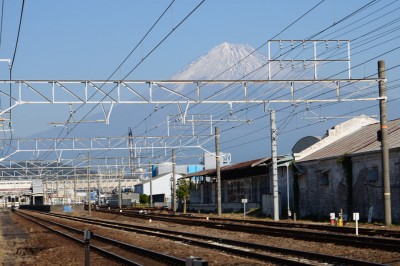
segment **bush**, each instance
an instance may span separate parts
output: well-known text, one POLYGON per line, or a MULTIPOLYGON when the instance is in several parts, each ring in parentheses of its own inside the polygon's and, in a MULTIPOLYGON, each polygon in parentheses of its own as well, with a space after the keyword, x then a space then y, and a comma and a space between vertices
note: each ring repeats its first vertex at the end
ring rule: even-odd
POLYGON ((149 203, 149 196, 145 194, 140 194, 139 201, 141 204, 145 204, 149 203))

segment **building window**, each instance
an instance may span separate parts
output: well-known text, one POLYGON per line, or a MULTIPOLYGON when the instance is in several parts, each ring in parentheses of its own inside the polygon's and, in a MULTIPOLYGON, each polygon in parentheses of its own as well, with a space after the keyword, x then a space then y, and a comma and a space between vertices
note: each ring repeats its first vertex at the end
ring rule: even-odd
POLYGON ((203 203, 212 203, 212 197, 211 199, 212 191, 212 183, 206 182, 208 183, 204 183, 203 188, 203 203))
POLYGON ((250 178, 244 178, 246 179, 230 180, 226 181, 227 202, 241 202, 241 199, 245 198, 248 199, 248 203, 253 201, 252 194, 252 179, 250 178))
POLYGON ((394 181, 397 185, 400 181, 400 162, 396 162, 398 163, 395 163, 394 181))
POLYGON ((329 170, 324 170, 326 171, 322 171, 321 170, 319 179, 320 185, 324 185, 325 186, 329 185, 329 170))
POLYGON ((379 171, 377 166, 371 166, 373 167, 368 167, 367 170, 367 180, 370 181, 379 181, 379 171))

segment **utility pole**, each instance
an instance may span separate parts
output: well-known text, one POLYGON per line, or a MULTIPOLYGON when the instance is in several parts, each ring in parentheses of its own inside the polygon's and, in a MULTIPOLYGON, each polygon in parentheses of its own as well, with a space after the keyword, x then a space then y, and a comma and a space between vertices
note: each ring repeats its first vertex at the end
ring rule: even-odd
POLYGON ((118 197, 118 201, 119 211, 123 210, 122 209, 122 196, 121 185, 121 181, 122 175, 120 171, 118 171, 118 187, 119 185, 118 194, 119 192, 118 197))
POLYGON ((129 131, 128 135, 129 139, 130 157, 131 167, 131 173, 133 179, 134 177, 134 170, 135 172, 134 165, 134 159, 133 142, 133 136, 132 129, 133 128, 129 127, 129 131))
POLYGON ((56 183, 57 197, 57 204, 60 204, 60 200, 59 187, 59 178, 57 174, 56 179, 56 183))
POLYGON ((274 220, 277 221, 279 220, 279 202, 278 187, 278 183, 277 162, 277 134, 276 125, 275 114, 275 110, 271 110, 270 113, 271 135, 271 146, 272 168, 272 173, 273 187, 274 209, 274 220))
POLYGON ((385 225, 392 225, 391 208, 390 181, 389 166, 389 159, 388 136, 387 109, 386 81, 385 63, 382 59, 378 63, 379 90, 379 94, 380 100, 379 99, 380 113, 380 120, 381 142, 382 170, 383 176, 383 189, 384 207, 385 225))
POLYGON ((90 186, 90 153, 88 153, 88 161, 87 174, 88 190, 88 215, 91 216, 91 203, 90 186))
POLYGON ((220 217, 222 214, 221 186, 221 182, 220 163, 220 143, 219 139, 220 135, 219 134, 219 128, 217 127, 215 127, 215 139, 216 159, 216 164, 217 184, 217 208, 218 216, 220 217))
POLYGON ((150 207, 153 207, 152 188, 152 176, 153 178, 152 173, 152 161, 150 158, 149 165, 149 177, 150 181, 149 179, 150 183, 150 207))
POLYGON ((45 191, 45 203, 48 204, 49 204, 49 200, 48 189, 48 176, 46 176, 45 191))
POLYGON ((74 182, 73 186, 74 196, 74 202, 77 203, 77 179, 76 168, 74 168, 74 182))
POLYGON ((177 205, 176 196, 176 160, 175 149, 173 149, 172 152, 172 175, 173 181, 171 197, 172 197, 172 209, 175 216, 176 213, 176 203, 177 205))

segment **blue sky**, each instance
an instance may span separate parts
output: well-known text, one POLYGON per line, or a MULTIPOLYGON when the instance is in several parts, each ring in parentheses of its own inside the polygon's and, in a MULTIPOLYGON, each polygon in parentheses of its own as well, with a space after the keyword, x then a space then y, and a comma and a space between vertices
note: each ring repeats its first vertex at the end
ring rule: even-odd
MULTIPOLYGON (((143 36, 170 3, 170 1, 105 1, 101 0, 75 1, 64 1, 42 0, 25 2, 21 31, 12 74, 14 79, 28 80, 32 79, 79 80, 106 80, 143 36)), ((256 48, 275 36, 293 22, 321 1, 300 1, 296 0, 280 1, 251 0, 247 1, 231 0, 206 0, 197 10, 130 75, 127 79, 168 79, 188 64, 214 47, 223 42, 248 44, 256 48)), ((362 34, 391 21, 396 28, 396 22, 392 21, 399 17, 400 12, 384 15, 397 8, 400 4, 389 0, 375 1, 365 1, 327 0, 274 39, 305 39, 331 26, 329 31, 316 37, 350 39, 361 38, 362 34), (365 24, 374 12, 383 18, 364 26, 351 27, 351 22, 367 16, 365 24), (340 20, 364 5, 371 2, 372 6, 358 13, 339 25, 333 26, 340 20), (391 4, 392 7, 381 10, 384 6, 391 4)), ((112 79, 121 79, 172 29, 201 1, 190 1, 176 0, 159 24, 121 69, 116 74, 112 79)), ((363 64, 353 71, 353 77, 362 77, 376 73, 377 59, 385 59, 388 68, 400 64, 400 49, 375 59, 374 57, 397 47, 399 33, 396 31, 382 35, 381 40, 387 39, 385 44, 368 46, 368 41, 364 40, 361 47, 352 55, 352 65, 363 64)), ((13 111, 15 136, 26 136, 49 128, 48 121, 64 121, 68 107, 38 106, 19 106, 13 111)), ((4 0, 3 28, 1 37, 0 58, 12 58, 14 52, 22 1, 12 0, 4 0)), ((311 132, 304 129, 295 130, 297 123, 305 123, 296 118, 285 128, 293 129, 293 134, 281 140, 287 144, 281 150, 286 154, 295 140, 306 135, 323 135, 326 129, 344 120, 332 120, 311 128, 311 132)), ((255 158, 269 155, 269 148, 262 148, 251 154, 239 155, 235 161, 255 158)), ((389 119, 398 118, 398 112, 394 106, 400 102, 396 99, 390 105, 389 119)), ((9 79, 8 70, 5 63, 0 63, 0 79, 9 79)), ((249 138, 249 140, 268 137, 267 128, 249 138)), ((254 144, 239 146, 238 151, 245 149, 254 150, 260 143, 255 140, 254 144)), ((276 116, 284 123, 285 111, 290 115, 291 110, 286 110, 276 116)), ((377 110, 366 110, 366 114, 377 114, 377 110)), ((268 49, 264 46, 259 52, 266 54, 268 49)), ((347 107, 350 112, 359 106, 347 107)), ((269 124, 268 116, 262 123, 269 124)), ((268 144, 268 139, 260 141, 268 144)), ((231 147, 232 143, 227 143, 226 147, 231 147)), ((314 112, 321 112, 321 107, 314 112)))
MULTIPOLYGON (((27 1, 26 0, 19 44, 13 73, 15 78, 28 79, 105 79, 110 74, 136 44, 169 4, 168 1, 27 1)), ((260 1, 252 0, 247 2, 233 0, 229 1, 205 1, 201 6, 138 70, 132 77, 136 79, 167 79, 194 59, 222 42, 245 43, 257 47, 278 33, 319 1, 260 1)), ((333 23, 343 14, 350 12, 368 1, 339 1, 327 0, 317 9, 277 38, 302 39, 333 23)), ((144 54, 168 31, 201 1, 176 1, 155 30, 133 56, 136 60, 144 54)), ((12 57, 15 44, 21 1, 5 1, 4 12, 2 46, 0 52, 1 57, 6 58, 12 57)), ((129 69, 129 65, 124 70, 129 69)))

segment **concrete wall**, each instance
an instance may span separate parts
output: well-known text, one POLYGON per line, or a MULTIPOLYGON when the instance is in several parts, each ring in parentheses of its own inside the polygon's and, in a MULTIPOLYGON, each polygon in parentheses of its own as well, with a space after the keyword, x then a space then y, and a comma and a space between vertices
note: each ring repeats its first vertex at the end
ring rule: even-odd
MULTIPOLYGON (((252 185, 251 190, 252 196, 246 205, 246 209, 255 208, 261 208, 263 213, 269 216, 273 215, 273 201, 267 199, 273 199, 272 190, 272 177, 267 174, 260 176, 247 176, 242 178, 247 179, 252 179, 252 185)), ((284 165, 278 166, 278 186, 279 208, 280 218, 287 218, 288 213, 287 208, 287 200, 289 196, 289 207, 293 216, 294 205, 293 184, 293 178, 292 171, 289 165, 289 169, 284 165), (287 185, 289 185, 289 194, 287 192, 287 185), (287 174, 289 171, 289 179, 287 179, 287 174)), ((200 183, 196 189, 191 190, 190 197, 190 208, 196 210, 213 211, 216 207, 216 183, 200 183), (205 186, 211 186, 211 201, 208 203, 206 202, 207 198, 205 194, 206 192, 205 186)), ((231 212, 232 211, 236 212, 244 209, 241 200, 243 191, 238 191, 238 199, 234 202, 230 201, 227 195, 227 180, 222 180, 222 207, 223 211, 231 212)), ((234 180, 241 180, 239 177, 234 180)))
MULTIPOLYGON (((384 221, 384 211, 382 185, 382 180, 381 157, 380 152, 373 153, 356 155, 351 156, 352 168, 352 189, 353 197, 349 199, 349 189, 343 169, 341 165, 337 163, 337 158, 333 159, 305 162, 300 163, 306 171, 305 175, 300 175, 298 179, 299 189, 299 204, 301 217, 311 217, 321 219, 329 219, 329 213, 334 211, 337 215, 341 208, 350 219, 353 212, 359 212, 361 220, 367 221, 372 212, 372 220, 384 221), (322 175, 328 171, 329 184, 325 184, 322 175)), ((400 223, 400 152, 398 149, 390 151, 391 203, 392 201, 392 219, 394 223, 400 223)))
MULTIPOLYGON (((168 173, 158 177, 154 177, 152 181, 152 194, 155 195, 160 194, 164 194, 166 202, 170 202, 171 196, 171 181, 172 173, 168 173)), ((134 187, 139 186, 143 188, 142 193, 148 195, 150 195, 150 181, 146 181, 141 184, 134 187)), ((177 179, 183 176, 182 175, 176 174, 176 179, 177 179)))

